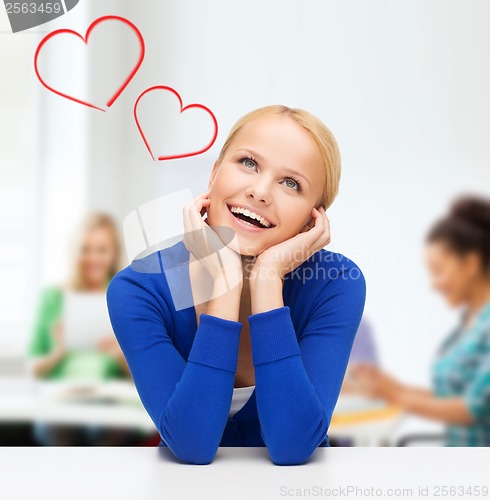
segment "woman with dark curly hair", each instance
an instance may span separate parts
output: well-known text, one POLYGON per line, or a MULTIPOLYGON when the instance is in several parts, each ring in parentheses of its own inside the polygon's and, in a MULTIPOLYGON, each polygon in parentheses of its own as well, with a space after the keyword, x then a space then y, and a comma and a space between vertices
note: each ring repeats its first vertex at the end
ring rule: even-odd
POLYGON ((358 392, 372 397, 382 398, 408 412, 445 422, 446 430, 445 446, 490 446, 490 199, 480 196, 461 196, 452 205, 450 212, 433 226, 427 235, 426 258, 434 288, 442 293, 450 306, 463 308, 460 324, 443 341, 436 352, 432 368, 433 390, 403 385, 376 367, 360 364, 352 369, 358 392))

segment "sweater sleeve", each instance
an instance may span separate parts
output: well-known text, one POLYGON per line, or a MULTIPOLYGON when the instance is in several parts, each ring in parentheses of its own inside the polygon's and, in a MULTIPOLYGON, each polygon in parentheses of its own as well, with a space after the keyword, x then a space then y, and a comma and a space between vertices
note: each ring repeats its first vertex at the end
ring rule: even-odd
POLYGON ((356 273, 345 273, 328 282, 317 297, 312 297, 313 303, 304 329, 298 342, 288 305, 249 316, 256 389, 256 398, 262 436, 273 462, 279 465, 291 465, 306 462, 326 436, 341 388, 356 333, 361 320, 365 304, 366 286, 363 274, 356 266, 356 273))
POLYGON ((52 327, 56 320, 60 317, 61 313, 62 294, 61 290, 54 286, 42 289, 37 309, 31 335, 28 342, 27 349, 27 356, 32 357, 43 356, 49 353, 53 347, 53 340, 51 332, 52 327))
POLYGON ((164 299, 148 286, 146 275, 127 268, 113 278, 107 290, 107 301, 109 313, 115 335, 124 354, 139 396, 161 437, 176 457, 188 463, 207 464, 212 461, 218 449, 227 421, 233 392, 234 380, 237 364, 241 323, 205 314, 200 315, 200 322, 187 361, 182 357, 172 341, 171 317, 164 299))

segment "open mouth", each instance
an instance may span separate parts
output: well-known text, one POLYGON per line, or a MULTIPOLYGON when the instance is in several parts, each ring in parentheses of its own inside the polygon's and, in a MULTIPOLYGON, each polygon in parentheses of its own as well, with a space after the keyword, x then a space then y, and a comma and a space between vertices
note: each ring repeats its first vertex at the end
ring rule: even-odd
POLYGON ((247 215, 238 211, 230 205, 227 204, 227 207, 231 214, 233 216, 237 219, 247 224, 251 227, 262 229, 269 229, 275 227, 275 225, 261 217, 258 219, 252 216, 247 215))

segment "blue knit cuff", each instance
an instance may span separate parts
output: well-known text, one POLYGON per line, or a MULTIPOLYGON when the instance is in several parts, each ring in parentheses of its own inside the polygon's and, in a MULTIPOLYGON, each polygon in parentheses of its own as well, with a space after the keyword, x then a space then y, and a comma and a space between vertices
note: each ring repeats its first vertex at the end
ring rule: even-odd
POLYGON ((195 362, 236 373, 237 366, 239 342, 242 323, 225 319, 203 313, 200 316, 200 323, 191 349, 188 357, 188 361, 195 362))
POLYGON ((248 319, 250 327, 253 361, 254 366, 267 362, 274 361, 294 355, 301 354, 290 314, 289 305, 278 308, 251 315, 248 319))

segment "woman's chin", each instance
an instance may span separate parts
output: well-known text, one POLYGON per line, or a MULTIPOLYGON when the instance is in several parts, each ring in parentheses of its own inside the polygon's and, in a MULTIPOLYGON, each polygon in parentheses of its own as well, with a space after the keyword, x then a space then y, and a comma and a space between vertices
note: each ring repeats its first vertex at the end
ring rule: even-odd
POLYGON ((246 257, 254 257, 258 255, 259 251, 253 247, 241 245, 238 241, 238 237, 236 234, 235 237, 228 245, 228 247, 241 255, 241 256, 246 257))
MULTIPOLYGON (((236 229, 228 222, 219 225, 218 227, 223 228, 229 229, 233 235, 233 239, 225 245, 231 249, 238 253, 242 256, 247 257, 256 257, 262 250, 252 243, 250 245, 250 239, 236 231, 236 229)), ((203 221, 212 227, 217 227, 213 223, 209 221, 209 216, 203 221)), ((222 236, 229 236, 226 231, 220 230, 222 236)), ((252 241, 256 235, 250 233, 252 241)))

